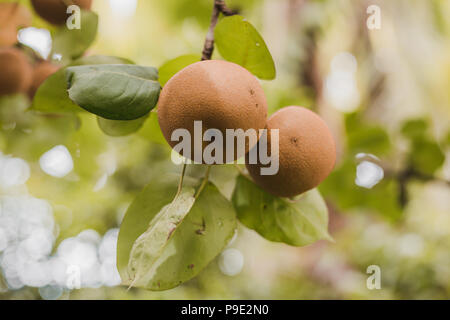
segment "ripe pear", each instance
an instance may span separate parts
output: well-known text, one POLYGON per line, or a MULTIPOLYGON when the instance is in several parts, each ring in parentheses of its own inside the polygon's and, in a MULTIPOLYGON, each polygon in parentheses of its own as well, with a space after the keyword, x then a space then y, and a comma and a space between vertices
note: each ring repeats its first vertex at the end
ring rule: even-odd
POLYGON ((24 92, 29 88, 32 78, 32 68, 27 58, 23 52, 15 48, 0 48, 0 96, 24 92))
POLYGON ((64 24, 69 16, 67 13, 68 4, 78 5, 81 9, 89 10, 92 4, 92 0, 31 0, 33 7, 37 14, 50 23, 56 25, 60 25, 64 24))
POLYGON ((8 2, 6 3, 0 3, 0 46, 11 46, 17 43, 17 32, 19 28, 23 27, 27 27, 31 25, 32 15, 30 11, 25 7, 17 3, 8 2))
POLYGON ((285 197, 294 197, 318 186, 333 170, 336 160, 336 148, 334 138, 327 125, 317 114, 305 108, 296 106, 290 106, 279 110, 270 117, 267 122, 268 136, 268 150, 270 155, 271 137, 271 132, 274 128, 279 130, 279 150, 278 154, 279 170, 275 175, 262 175, 260 169, 266 166, 259 163, 249 164, 248 155, 246 166, 255 183, 266 191, 276 196, 285 197))
MULTIPOLYGON (((267 116, 267 102, 262 88, 256 77, 239 65, 230 62, 215 60, 197 62, 188 66, 177 73, 167 82, 162 90, 158 104, 158 119, 163 135, 172 148, 177 145, 179 141, 172 141, 172 134, 177 129, 187 129, 191 136, 191 154, 184 156, 194 160, 194 153, 198 151, 201 145, 201 153, 210 142, 201 141, 198 145, 198 140, 203 138, 194 135, 194 121, 201 121, 203 133, 209 129, 215 129, 221 132, 225 146, 226 129, 241 129, 245 132, 249 129, 259 130, 265 128, 267 116)), ((228 157, 234 160, 244 155, 248 150, 256 144, 257 140, 253 142, 245 138, 245 150, 239 154, 238 149, 234 148, 232 157, 230 150, 227 158, 227 150, 221 148, 223 156, 219 163, 225 163, 228 157)))
POLYGON ((38 89, 45 80, 50 76, 59 70, 60 67, 51 63, 47 61, 42 61, 35 65, 33 71, 32 81, 28 91, 28 94, 31 99, 33 98, 38 89))

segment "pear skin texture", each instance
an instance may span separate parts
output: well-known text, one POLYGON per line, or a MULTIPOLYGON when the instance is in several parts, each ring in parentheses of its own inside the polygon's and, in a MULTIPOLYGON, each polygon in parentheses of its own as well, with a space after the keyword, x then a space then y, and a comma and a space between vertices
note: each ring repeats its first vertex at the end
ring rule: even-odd
MULTIPOLYGON (((226 134, 226 129, 241 130, 255 129, 256 133, 265 128, 267 116, 267 102, 262 88, 256 77, 239 65, 230 62, 215 60, 196 62, 181 70, 168 81, 162 90, 158 104, 158 119, 163 135, 172 148, 180 142, 171 140, 172 134, 176 129, 187 129, 191 136, 191 155, 182 155, 194 160, 194 121, 202 121, 203 132, 209 129, 217 129, 222 133, 225 146, 226 134)), ((256 144, 246 139, 245 151, 242 155, 234 150, 234 159, 244 156, 247 151, 256 144)), ((223 164, 226 160, 226 150, 223 150, 223 164)), ((210 142, 203 142, 202 152, 210 142)))
POLYGON ((31 12, 27 8, 23 6, 18 3, 6 2, 8 3, 0 3, 0 46, 11 46, 17 43, 17 31, 21 28, 30 26, 32 21, 32 16, 31 12))
POLYGON ((27 57, 19 49, 13 48, 4 48, 0 50, 0 96, 26 92, 31 84, 32 78, 32 67, 29 62, 27 57))
POLYGON ((333 170, 336 160, 336 147, 334 139, 326 123, 315 113, 305 108, 296 106, 289 106, 278 111, 268 119, 267 124, 269 134, 268 139, 268 148, 270 153, 270 130, 279 128, 279 172, 274 175, 261 175, 260 169, 265 166, 258 164, 248 164, 248 156, 246 166, 255 183, 263 189, 273 195, 281 197, 293 197, 301 194, 318 186, 333 170))
POLYGON ((36 92, 43 82, 50 76, 59 70, 60 67, 53 64, 47 61, 43 61, 34 66, 33 73, 32 81, 30 86, 28 90, 28 96, 32 99, 34 96, 36 92))
MULTIPOLYGON (((31 0, 34 9, 38 15, 48 22, 55 25, 60 25, 64 24, 67 20, 69 16, 66 11, 68 7, 63 0, 31 0)), ((74 5, 78 5, 81 9, 90 10, 92 4, 92 0, 72 0, 68 1, 74 4, 74 5)))

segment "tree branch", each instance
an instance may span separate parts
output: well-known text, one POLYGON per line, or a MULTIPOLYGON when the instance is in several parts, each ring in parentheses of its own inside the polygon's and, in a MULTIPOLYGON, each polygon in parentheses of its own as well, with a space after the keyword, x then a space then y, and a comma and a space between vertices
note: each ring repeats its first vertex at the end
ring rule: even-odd
POLYGON ((214 0, 213 12, 212 13, 210 26, 205 40, 204 47, 202 53, 202 61, 211 59, 214 48, 214 30, 217 24, 220 13, 226 16, 234 15, 235 13, 230 9, 226 5, 224 0, 214 0))
POLYGON ((414 168, 409 167, 397 174, 396 178, 399 184, 399 201, 402 208, 406 206, 406 205, 409 200, 407 189, 407 184, 412 180, 417 180, 423 182, 432 182, 430 181, 438 182, 446 184, 450 187, 450 181, 437 177, 433 175, 425 174, 414 169, 414 168))
POLYGON ((377 158, 369 155, 357 158, 359 162, 368 161, 374 163, 383 169, 385 178, 395 180, 398 182, 398 202, 403 209, 406 206, 409 200, 408 190, 407 187, 409 183, 414 180, 424 182, 438 182, 446 184, 450 187, 450 181, 436 176, 431 174, 426 174, 421 172, 409 165, 404 168, 400 170, 395 170, 388 165, 377 158))
POLYGON ((216 0, 215 2, 215 6, 217 6, 222 14, 226 16, 236 15, 236 12, 227 7, 224 0, 216 0))
POLYGON ((425 174, 416 170, 413 168, 408 166, 408 167, 398 172, 385 168, 386 177, 397 180, 398 184, 398 192, 399 190, 398 199, 399 203, 402 208, 406 206, 409 201, 409 198, 407 186, 411 181, 416 180, 423 182, 438 182, 446 184, 450 187, 450 181, 437 177, 433 175, 425 174))

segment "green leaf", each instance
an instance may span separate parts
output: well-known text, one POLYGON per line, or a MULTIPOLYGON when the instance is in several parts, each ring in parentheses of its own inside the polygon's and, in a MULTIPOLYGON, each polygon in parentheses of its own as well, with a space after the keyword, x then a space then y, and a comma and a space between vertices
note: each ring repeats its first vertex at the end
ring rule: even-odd
POLYGON ((437 143, 429 140, 425 138, 421 139, 417 139, 413 140, 412 147, 410 154, 410 162, 413 168, 420 172, 427 174, 432 174, 444 164, 445 160, 445 155, 437 143))
POLYGON ((14 94, 16 95, 0 96, 0 123, 4 129, 14 129, 18 125, 25 121, 29 118, 30 114, 24 113, 29 106, 29 101, 27 97, 23 94, 14 94))
POLYGON ((346 159, 343 159, 339 165, 320 186, 319 189, 326 198, 336 205, 339 210, 344 211, 351 211, 351 209, 367 212, 375 212, 391 221, 396 221, 402 217, 403 211, 399 204, 399 188, 396 180, 386 178, 381 181, 371 189, 368 189, 357 186, 355 182, 357 165, 354 160, 353 156, 349 155, 346 159))
POLYGON ((450 131, 449 131, 444 138, 442 142, 443 146, 447 148, 450 147, 450 131))
POLYGON ((97 117, 97 121, 100 128, 105 134, 114 137, 119 137, 129 135, 137 131, 142 127, 148 116, 146 116, 133 120, 113 120, 105 119, 101 117, 97 117))
MULTIPOLYGON (((33 100, 32 106, 32 110, 48 113, 73 113, 85 111, 78 106, 69 98, 66 83, 66 76, 65 74, 66 68, 62 68, 48 78, 39 88, 33 100)), ((81 58, 71 63, 69 66, 112 64, 133 64, 133 62, 129 60, 121 58, 108 56, 90 56, 81 58)))
POLYGON ((112 120, 133 120, 142 117, 155 107, 158 100, 161 87, 157 80, 158 77, 156 68, 131 65, 90 65, 84 66, 69 67, 66 71, 67 85, 70 99, 86 110, 101 117, 112 120))
POLYGON ((168 145, 163 135, 158 121, 158 117, 156 112, 151 112, 147 120, 144 124, 142 128, 139 132, 139 135, 148 140, 155 143, 161 144, 165 146, 169 146, 168 145))
POLYGON ((270 241, 281 242, 295 246, 304 246, 322 239, 326 239, 331 240, 328 230, 328 210, 326 204, 317 190, 313 190, 301 195, 295 200, 280 198, 273 196, 261 189, 248 179, 243 176, 239 176, 233 196, 233 202, 239 219, 245 226, 256 231, 262 236, 270 241))
POLYGON ((146 231, 150 222, 159 211, 165 206, 172 201, 177 191, 177 177, 170 175, 167 177, 154 180, 137 196, 127 211, 121 224, 118 241, 117 250, 117 266, 123 282, 130 284, 130 277, 128 274, 128 266, 130 254, 133 245, 137 238, 146 231))
POLYGON ((170 78, 171 78, 178 72, 189 65, 194 63, 200 61, 200 56, 193 54, 189 54, 187 55, 183 55, 168 61, 162 65, 159 69, 159 81, 162 87, 164 86, 170 78))
MULTIPOLYGON (((194 277, 220 253, 234 234, 236 226, 236 217, 232 204, 222 196, 215 186, 208 183, 189 212, 173 233, 157 259, 152 264, 153 272, 150 279, 145 278, 147 283, 138 285, 150 290, 165 290, 173 288, 194 277)), ((132 277, 128 272, 130 254, 136 239, 144 233, 157 215, 170 202, 176 193, 177 185, 172 178, 166 177, 158 181, 154 181, 141 192, 131 205, 126 214, 122 223, 118 241, 117 261, 118 269, 124 284, 131 285, 132 277)), ((188 188, 189 184, 186 179, 185 184, 188 188)))
POLYGON ((162 255, 168 243, 179 225, 191 209, 195 201, 194 195, 196 190, 192 188, 188 188, 178 196, 168 205, 162 208, 160 212, 151 220, 148 229, 135 242, 131 250, 128 266, 128 273, 132 280, 133 286, 145 286, 153 279, 155 272, 158 267, 157 261, 162 255))
POLYGON ((4 278, 3 273, 0 273, 0 292, 2 292, 3 293, 8 291, 9 289, 8 285, 5 279, 4 278))
POLYGON ((380 155, 385 154, 390 150, 391 145, 389 137, 387 133, 384 128, 376 126, 362 126, 357 129, 353 131, 348 132, 347 138, 348 142, 348 146, 352 153, 364 152, 365 153, 371 153, 376 155, 380 155))
POLYGON ((98 15, 92 11, 81 10, 81 29, 74 29, 70 30, 66 25, 61 26, 53 35, 53 43, 52 54, 61 54, 64 62, 79 58, 91 45, 96 38, 98 26, 98 15))
POLYGON ((234 164, 224 164, 226 165, 215 166, 214 169, 210 171, 209 179, 219 190, 227 199, 231 200, 232 196, 235 186, 237 177, 239 173, 234 164))
POLYGON ((263 39, 256 29, 247 21, 243 17, 238 15, 223 18, 217 25, 215 29, 215 42, 218 49, 223 58, 229 61, 233 62, 242 66, 261 79, 265 79, 270 80, 276 77, 275 65, 272 57, 263 39))
POLYGON ((402 127, 401 131, 403 135, 411 139, 419 138, 422 137, 426 134, 426 130, 428 129, 428 122, 422 119, 413 119, 415 120, 410 120, 405 122, 402 127))
POLYGON ((417 171, 427 174, 433 174, 436 170, 442 166, 445 160, 445 155, 438 144, 427 137, 427 130, 429 126, 428 121, 421 119, 413 119, 415 120, 410 120, 404 123, 401 130, 402 134, 411 139, 411 148, 409 156, 410 164, 417 171))

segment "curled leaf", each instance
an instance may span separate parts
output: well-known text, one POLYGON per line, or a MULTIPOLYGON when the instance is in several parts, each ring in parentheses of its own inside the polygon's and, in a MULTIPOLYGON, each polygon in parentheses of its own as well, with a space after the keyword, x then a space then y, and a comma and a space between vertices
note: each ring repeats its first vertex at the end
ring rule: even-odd
MULTIPOLYGON (((169 176, 164 179, 152 181, 133 202, 127 212, 122 223, 118 241, 117 254, 117 266, 124 284, 131 285, 157 291, 171 289, 193 278, 215 258, 222 251, 234 234, 236 227, 236 215, 232 205, 211 182, 207 184, 185 216, 175 229, 171 228, 175 224, 166 222, 156 229, 163 231, 158 234, 154 231, 148 232, 152 235, 143 235, 150 230, 147 225, 153 226, 159 220, 158 216, 168 216, 174 210, 178 212, 175 221, 189 209, 192 192, 184 195, 184 199, 176 200, 175 208, 166 206, 176 192, 177 186, 169 176), (151 241, 145 241, 155 237, 159 239, 151 241)), ((185 178, 186 188, 196 185, 198 188, 198 181, 185 178)))
POLYGON ((192 207, 195 201, 194 195, 195 191, 193 188, 189 188, 176 197, 173 202, 163 208, 151 221, 148 229, 135 241, 130 254, 130 258, 128 266, 128 273, 132 279, 132 285, 146 285, 153 277, 158 266, 157 261, 161 256, 163 251, 179 225, 192 207))

